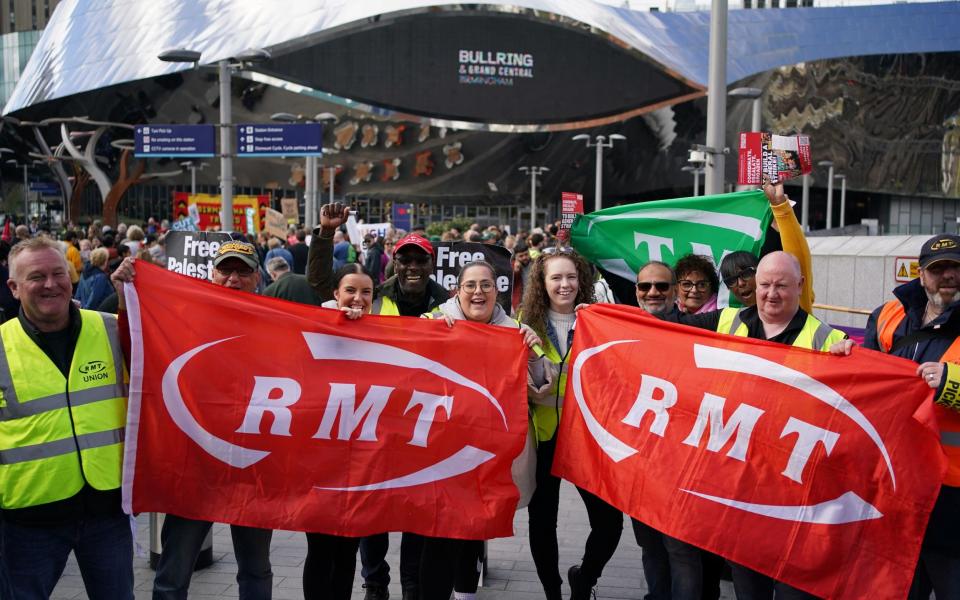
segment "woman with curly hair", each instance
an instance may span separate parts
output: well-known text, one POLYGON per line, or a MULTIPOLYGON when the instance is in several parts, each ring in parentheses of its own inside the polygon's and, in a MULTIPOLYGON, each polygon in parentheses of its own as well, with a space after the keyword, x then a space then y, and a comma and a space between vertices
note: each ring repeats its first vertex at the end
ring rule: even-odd
POLYGON ((679 259, 674 268, 676 274, 679 292, 678 297, 678 307, 682 313, 697 314, 717 310, 717 294, 719 287, 719 281, 714 263, 707 257, 693 254, 689 254, 679 259))
MULTIPOLYGON (((576 309, 594 301, 592 270, 586 260, 570 248, 552 247, 542 251, 532 265, 521 306, 520 317, 543 340, 544 357, 528 362, 528 396, 537 443, 536 489, 528 507, 530 546, 537 572, 548 600, 561 600, 561 579, 558 563, 557 521, 560 479, 550 474, 556 443, 556 435, 567 375, 567 358, 572 347, 576 309)), ((572 591, 571 600, 586 599, 617 547, 622 529, 622 513, 588 492, 578 488, 588 512, 591 530, 587 540, 582 564, 571 567, 568 572, 568 582, 572 591)))

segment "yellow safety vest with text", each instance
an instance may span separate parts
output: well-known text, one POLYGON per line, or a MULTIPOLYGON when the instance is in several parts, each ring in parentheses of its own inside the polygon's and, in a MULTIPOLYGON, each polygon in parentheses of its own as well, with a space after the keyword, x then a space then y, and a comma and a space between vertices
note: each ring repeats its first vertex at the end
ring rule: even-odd
POLYGON ((120 487, 127 402, 126 376, 115 315, 80 309, 81 327, 67 378, 28 335, 16 317, 0 326, 0 508, 9 509, 31 507, 69 498, 81 490, 85 481, 98 490, 110 490, 120 487))
MULTIPOLYGON (((831 345, 846 338, 845 334, 823 323, 809 313, 803 327, 791 346, 824 351, 828 351, 831 345)), ((742 337, 748 337, 748 327, 741 321, 740 314, 745 308, 728 308, 722 310, 716 331, 742 337)))

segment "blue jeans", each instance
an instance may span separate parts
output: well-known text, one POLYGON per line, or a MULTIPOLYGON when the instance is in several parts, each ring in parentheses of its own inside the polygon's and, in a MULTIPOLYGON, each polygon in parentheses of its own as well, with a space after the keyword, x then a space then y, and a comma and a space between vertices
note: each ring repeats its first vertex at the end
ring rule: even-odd
POLYGON ((700 600, 702 593, 703 574, 701 554, 701 549, 666 535, 635 519, 631 519, 636 540, 642 549, 642 566, 649 591, 644 600, 700 600))
POLYGON ((7 583, 0 583, 0 590, 17 600, 45 600, 50 596, 62 574, 70 552, 75 554, 88 597, 92 600, 133 600, 133 544, 129 516, 120 514, 114 516, 86 518, 70 524, 45 527, 23 526, 8 522, 0 522, 0 568, 7 583))
MULTIPOLYGON (((213 523, 189 519, 167 514, 161 532, 162 551, 157 567, 153 590, 153 600, 183 600, 187 598, 191 576, 204 539, 213 523)), ((238 568, 239 600, 270 600, 272 593, 272 575, 269 554, 272 530, 231 525, 231 532, 238 568)))

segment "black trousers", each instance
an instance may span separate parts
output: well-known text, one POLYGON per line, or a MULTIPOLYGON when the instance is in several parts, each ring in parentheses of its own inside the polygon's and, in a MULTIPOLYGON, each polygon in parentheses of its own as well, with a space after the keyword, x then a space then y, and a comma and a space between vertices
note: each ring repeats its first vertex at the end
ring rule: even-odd
POLYGON ((448 600, 454 590, 465 593, 476 593, 484 551, 484 542, 479 540, 465 540, 445 538, 424 537, 420 566, 420 591, 419 600, 448 600))
MULTIPOLYGON (((386 588, 390 581, 389 572, 390 568, 386 560, 386 556, 389 546, 389 537, 386 532, 365 537, 360 542, 360 551, 362 567, 361 573, 366 583, 378 585, 386 588)), ((404 591, 415 593, 418 587, 420 558, 422 552, 423 536, 411 533, 403 533, 401 538, 400 561, 399 565, 401 586, 404 591)))
POLYGON ((306 533, 307 551, 303 575, 303 588, 305 600, 347 600, 351 599, 356 563, 356 557, 360 539, 316 533, 306 533))
POLYGON ((557 527, 559 500, 560 479, 550 475, 556 443, 555 437, 553 440, 537 442, 536 488, 528 506, 529 538, 531 552, 538 576, 544 589, 547 598, 560 598, 562 581, 558 567, 559 557, 557 535, 557 527))
POLYGON ((591 530, 586 541, 583 559, 580 568, 580 574, 584 581, 589 582, 591 587, 595 585, 602 574, 603 569, 615 553, 622 533, 623 525, 623 513, 591 493, 578 487, 577 489, 585 505, 591 530))

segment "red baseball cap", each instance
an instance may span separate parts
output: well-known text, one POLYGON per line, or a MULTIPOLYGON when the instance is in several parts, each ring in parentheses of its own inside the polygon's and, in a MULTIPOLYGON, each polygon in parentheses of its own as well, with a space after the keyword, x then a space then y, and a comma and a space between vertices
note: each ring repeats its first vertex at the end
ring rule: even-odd
POLYGON ((435 252, 431 242, 422 236, 415 234, 408 234, 399 240, 394 247, 394 253, 399 252, 404 247, 410 245, 416 246, 434 258, 435 258, 435 252))

